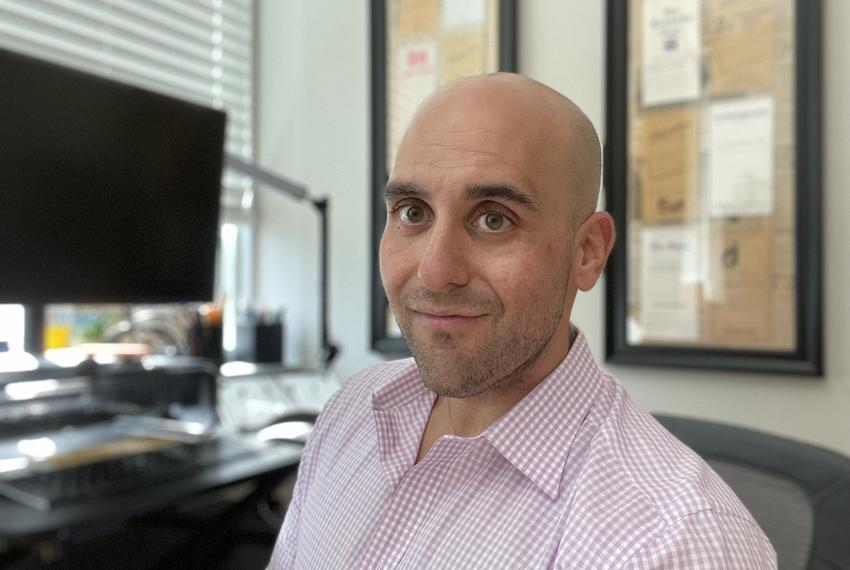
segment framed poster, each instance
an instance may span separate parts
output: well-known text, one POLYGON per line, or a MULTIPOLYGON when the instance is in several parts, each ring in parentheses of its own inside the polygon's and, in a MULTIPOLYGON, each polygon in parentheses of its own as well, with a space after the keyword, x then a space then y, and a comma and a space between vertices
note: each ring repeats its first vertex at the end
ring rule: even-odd
POLYGON ((421 101, 442 84, 460 77, 498 71, 514 71, 516 67, 515 41, 516 29, 516 0, 371 0, 372 93, 372 294, 371 345, 374 350, 386 354, 407 354, 408 350, 389 308, 380 277, 378 251, 380 240, 386 220, 386 208, 383 194, 399 143, 410 119, 421 101))
POLYGON ((620 233, 608 270, 606 358, 611 362, 820 375, 822 371, 821 324, 821 243, 820 118, 821 4, 819 0, 609 0, 606 174, 607 203, 620 233))

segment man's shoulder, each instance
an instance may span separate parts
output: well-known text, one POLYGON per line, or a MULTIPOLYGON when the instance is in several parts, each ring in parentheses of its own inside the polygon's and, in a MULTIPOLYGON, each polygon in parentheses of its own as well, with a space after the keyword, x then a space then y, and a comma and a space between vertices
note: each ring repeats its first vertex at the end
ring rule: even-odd
POLYGON ((622 472, 622 483, 639 491, 667 524, 673 524, 677 520, 699 512, 710 511, 751 519, 751 515, 730 488, 703 459, 669 432, 648 413, 639 408, 626 394, 622 393, 621 400, 600 431, 599 452, 618 465, 622 472))
POLYGON ((734 493, 703 459, 673 436, 648 413, 637 407, 618 384, 612 383, 603 412, 592 420, 598 424, 583 466, 574 487, 565 535, 583 535, 592 543, 604 548, 631 543, 631 548, 618 554, 627 559, 643 547, 663 544, 667 541, 686 541, 697 536, 720 543, 747 543, 769 551, 769 542, 751 515, 734 493))

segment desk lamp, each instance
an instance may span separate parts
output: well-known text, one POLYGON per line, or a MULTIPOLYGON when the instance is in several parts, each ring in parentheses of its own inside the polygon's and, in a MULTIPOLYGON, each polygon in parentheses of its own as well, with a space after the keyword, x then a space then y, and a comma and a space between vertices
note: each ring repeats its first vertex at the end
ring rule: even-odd
POLYGON ((328 199, 324 197, 316 198, 310 196, 306 188, 294 182, 285 179, 273 173, 246 162, 228 153, 225 157, 225 165, 233 170, 249 177, 254 180, 300 201, 308 200, 314 206, 319 214, 320 222, 320 312, 321 334, 321 360, 323 368, 328 368, 338 353, 338 347, 329 341, 329 330, 327 313, 328 295, 328 199))

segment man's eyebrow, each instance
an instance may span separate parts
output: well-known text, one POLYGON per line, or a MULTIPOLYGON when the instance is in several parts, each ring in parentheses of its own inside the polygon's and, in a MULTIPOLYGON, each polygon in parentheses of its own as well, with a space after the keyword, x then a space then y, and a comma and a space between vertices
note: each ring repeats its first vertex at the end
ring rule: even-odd
MULTIPOLYGON (((508 200, 533 210, 539 210, 537 202, 528 194, 510 185, 504 184, 478 184, 466 188, 464 195, 465 200, 477 200, 491 198, 500 198, 508 200)), ((415 183, 402 181, 388 183, 384 191, 384 196, 387 200, 396 198, 413 197, 419 198, 427 201, 430 197, 430 193, 415 183)))
POLYGON ((475 200, 489 198, 500 198, 508 200, 533 210, 539 209, 537 202, 528 194, 510 185, 498 184, 493 185, 476 185, 469 187, 465 191, 465 198, 469 200, 475 200))
POLYGON ((426 200, 430 197, 429 193, 419 186, 410 182, 389 182, 385 188, 384 195, 385 199, 409 197, 417 197, 426 200))

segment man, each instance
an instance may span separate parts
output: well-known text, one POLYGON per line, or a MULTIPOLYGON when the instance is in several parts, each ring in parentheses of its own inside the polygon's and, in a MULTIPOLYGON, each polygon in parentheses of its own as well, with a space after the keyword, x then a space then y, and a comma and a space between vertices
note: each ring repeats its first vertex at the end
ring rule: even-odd
POLYGON ((769 541, 727 486, 696 456, 633 404, 616 381, 598 369, 583 337, 569 322, 576 291, 591 289, 602 272, 614 241, 613 221, 606 212, 595 212, 600 176, 600 147, 591 123, 571 101, 540 83, 510 73, 458 80, 443 87, 422 104, 403 139, 386 191, 387 222, 380 249, 381 274, 388 298, 414 359, 379 364, 351 378, 326 406, 303 457, 295 493, 271 560, 271 568, 406 568, 767 569, 777 564, 769 541))

